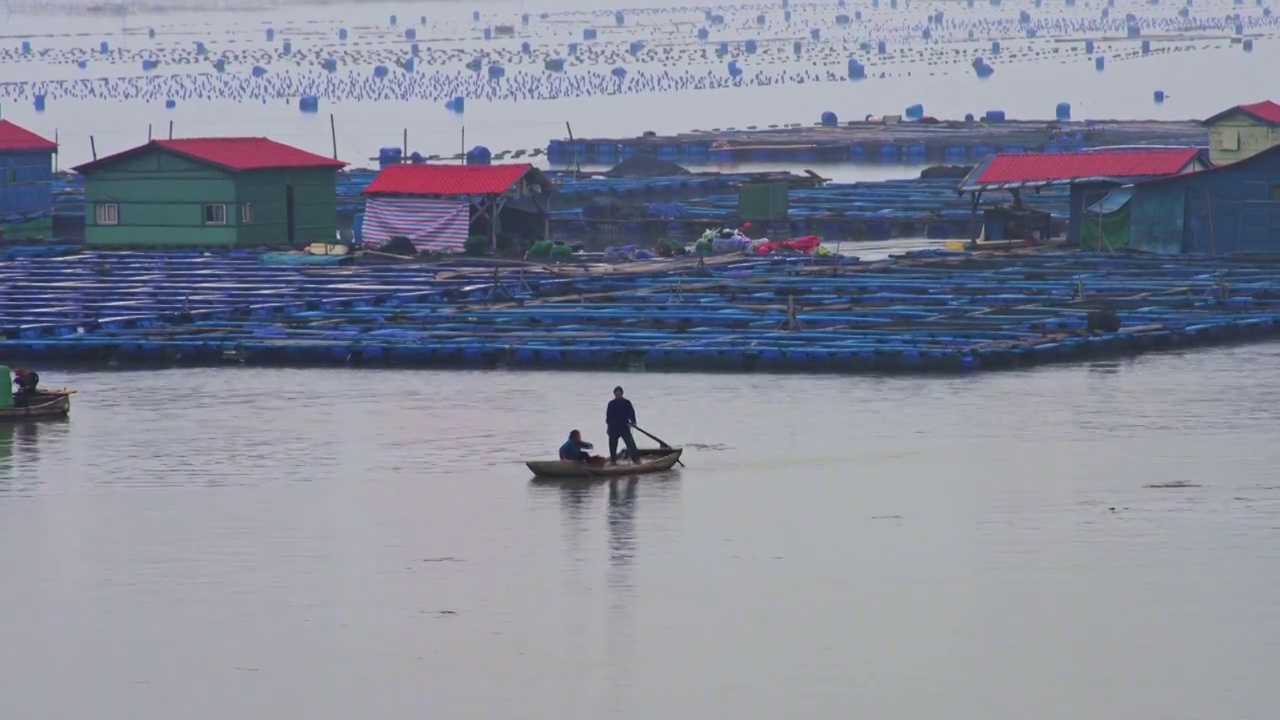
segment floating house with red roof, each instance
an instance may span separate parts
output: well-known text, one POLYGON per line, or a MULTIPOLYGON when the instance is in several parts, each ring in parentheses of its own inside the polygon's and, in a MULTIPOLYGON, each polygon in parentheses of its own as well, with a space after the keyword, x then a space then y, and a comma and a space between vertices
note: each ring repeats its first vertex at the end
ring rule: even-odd
POLYGON ((1280 255, 1280 144, 1237 161, 1195 172, 1139 181, 1117 188, 1085 209, 1081 245, 1084 249, 1100 251, 1134 250, 1159 254, 1200 253, 1214 255, 1260 254, 1271 256, 1280 255))
MULTIPOLYGON (((1068 242, 1080 242, 1084 209, 1103 199, 1113 190, 1128 184, 1203 170, 1209 166, 1200 149, 1176 147, 1120 147, 1071 152, 1002 153, 993 155, 976 165, 959 186, 960 194, 972 194, 975 213, 974 240, 978 235, 977 204, 982 194, 994 191, 1009 191, 1017 207, 1039 189, 1052 186, 1070 186, 1070 208, 1067 226, 1068 242)), ((987 231, 986 239, 1016 239, 1009 237, 995 237, 987 231)))
POLYGON ((9 236, 49 235, 52 230, 53 182, 53 156, 57 151, 57 144, 7 120, 0 120, 0 231, 9 236))
POLYGON ((173 248, 188 247, 295 247, 314 242, 332 242, 336 236, 336 173, 347 164, 262 137, 219 137, 158 140, 73 168, 85 177, 86 241, 87 246, 173 248))
POLYGON ((1280 105, 1269 100, 1249 104, 1237 105, 1204 120, 1209 131, 1210 159, 1215 166, 1225 165, 1245 159, 1271 148, 1280 145, 1280 105))
POLYGON ((550 199, 555 185, 540 171, 528 163, 488 165, 395 164, 384 167, 365 189, 366 207, 361 227, 361 242, 368 247, 380 247, 396 237, 407 238, 417 251, 461 252, 471 236, 485 237, 491 247, 496 247, 498 235, 506 229, 517 230, 519 235, 547 237, 550 199))

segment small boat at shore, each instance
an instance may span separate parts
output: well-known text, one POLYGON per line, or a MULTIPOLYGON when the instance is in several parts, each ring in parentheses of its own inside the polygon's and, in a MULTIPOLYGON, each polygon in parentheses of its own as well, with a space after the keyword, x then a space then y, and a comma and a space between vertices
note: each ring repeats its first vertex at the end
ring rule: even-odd
POLYGON ((568 460, 536 461, 526 461, 526 465, 538 479, 585 479, 619 477, 662 472, 671 470, 680 459, 683 452, 681 448, 665 448, 661 449, 643 449, 639 451, 641 463, 635 464, 621 462, 615 466, 604 461, 597 463, 576 462, 568 460))
POLYGON ((70 410, 70 397, 75 391, 66 388, 49 390, 34 389, 35 384, 38 383, 38 375, 22 369, 15 371, 19 382, 29 378, 34 391, 26 394, 17 393, 13 391, 15 373, 7 366, 0 365, 0 407, 0 422, 61 418, 68 417, 70 410))
POLYGON ((16 404, 8 407, 0 407, 0 421, 16 421, 58 418, 63 418, 69 415, 71 403, 70 398, 74 391, 68 390, 43 390, 37 392, 34 397, 26 398, 21 405, 16 404))

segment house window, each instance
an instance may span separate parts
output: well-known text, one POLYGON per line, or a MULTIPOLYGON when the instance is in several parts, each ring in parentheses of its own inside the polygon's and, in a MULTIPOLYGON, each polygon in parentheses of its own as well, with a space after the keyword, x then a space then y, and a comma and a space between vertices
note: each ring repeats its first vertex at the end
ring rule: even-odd
POLYGON ((119 213, 118 204, 112 203, 99 203, 95 205, 95 223, 98 225, 119 225, 119 213))
POLYGON ((1272 201, 1280 201, 1280 184, 1275 185, 1270 185, 1269 190, 1269 199, 1272 201))
POLYGON ((226 204, 205 204, 203 210, 204 225, 224 225, 227 223, 226 212, 226 204))
POLYGON ((252 203, 246 202, 241 204, 240 220, 241 224, 249 224, 253 222, 252 203))

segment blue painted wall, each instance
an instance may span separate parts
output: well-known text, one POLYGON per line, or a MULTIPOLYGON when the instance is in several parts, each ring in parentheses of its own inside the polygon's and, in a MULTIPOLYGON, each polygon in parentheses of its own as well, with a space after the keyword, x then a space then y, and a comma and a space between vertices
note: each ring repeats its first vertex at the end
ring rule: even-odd
POLYGON ((20 152, 0 152, 0 223, 21 222, 51 214, 53 201, 53 167, 51 151, 24 151, 20 152))
POLYGON ((1171 196, 1180 194, 1185 208, 1180 247, 1182 252, 1218 254, 1235 253, 1280 253, 1280 148, 1272 148, 1250 158, 1210 170, 1136 186, 1130 235, 1161 239, 1174 225, 1161 216, 1171 210, 1171 196))
POLYGON ((1130 227, 1129 248, 1136 250, 1160 254, 1176 254, 1182 252, 1185 224, 1185 189, 1181 183, 1169 182, 1135 187, 1130 203, 1130 227))

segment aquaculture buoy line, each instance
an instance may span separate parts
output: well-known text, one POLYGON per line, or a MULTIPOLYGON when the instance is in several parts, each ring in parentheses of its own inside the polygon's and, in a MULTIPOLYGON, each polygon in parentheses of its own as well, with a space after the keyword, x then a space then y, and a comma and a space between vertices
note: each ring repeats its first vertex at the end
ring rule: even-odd
POLYGON ((1277 19, 1268 7, 1229 0, 1176 7, 1177 3, 1107 4, 985 2, 900 4, 895 0, 784 6, 760 4, 529 14, 503 18, 474 10, 469 18, 445 17, 390 18, 349 23, 315 20, 238 24, 216 36, 201 25, 169 24, 128 30, 144 44, 124 49, 78 35, 38 34, 0 50, 0 64, 36 64, 63 76, 0 84, 0 100, 39 102, 39 110, 53 112, 62 99, 162 102, 169 106, 200 100, 248 102, 288 100, 305 112, 317 112, 323 103, 430 99, 457 113, 469 101, 511 102, 618 94, 659 93, 797 84, 887 80, 921 74, 988 79, 1005 63, 1089 63, 1104 71, 1106 64, 1179 52, 1254 48, 1254 41, 1274 38, 1277 19))
POLYGON ((702 269, 694 259, 616 265, 611 272, 536 267, 501 270, 458 262, 437 275, 420 266, 351 266, 338 270, 263 265, 249 252, 85 253, 74 263, 18 248, 0 251, 0 300, 8 357, 43 365, 60 362, 160 366, 232 363, 297 366, 494 367, 797 372, 968 372, 1128 355, 1149 351, 1274 337, 1280 330, 1280 265, 1262 259, 1246 267, 1229 259, 1048 252, 997 256, 933 250, 907 253, 889 261, 866 263, 850 258, 711 256, 702 269), (1100 330, 1094 316, 1103 311, 1114 323, 1100 330), (1077 303, 1082 290, 1090 300, 1090 310, 1077 303))

